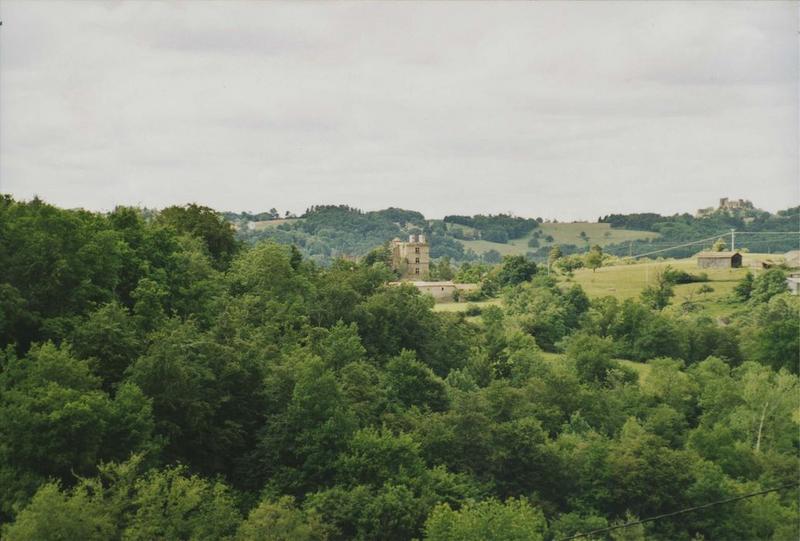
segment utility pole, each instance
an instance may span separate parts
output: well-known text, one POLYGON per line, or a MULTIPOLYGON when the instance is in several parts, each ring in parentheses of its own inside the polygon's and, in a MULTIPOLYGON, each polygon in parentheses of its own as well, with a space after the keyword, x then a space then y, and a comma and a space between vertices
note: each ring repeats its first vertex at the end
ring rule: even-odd
POLYGON ((731 250, 732 252, 735 251, 735 229, 732 228, 730 229, 731 233, 731 250))

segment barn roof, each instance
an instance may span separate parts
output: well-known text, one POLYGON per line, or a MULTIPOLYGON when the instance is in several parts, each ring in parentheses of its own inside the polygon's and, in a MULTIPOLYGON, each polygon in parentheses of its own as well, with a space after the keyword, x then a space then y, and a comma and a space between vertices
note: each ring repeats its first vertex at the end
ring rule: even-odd
POLYGON ((739 252, 724 251, 718 252, 699 252, 697 255, 698 258, 713 259, 728 259, 736 255, 739 255, 739 252))

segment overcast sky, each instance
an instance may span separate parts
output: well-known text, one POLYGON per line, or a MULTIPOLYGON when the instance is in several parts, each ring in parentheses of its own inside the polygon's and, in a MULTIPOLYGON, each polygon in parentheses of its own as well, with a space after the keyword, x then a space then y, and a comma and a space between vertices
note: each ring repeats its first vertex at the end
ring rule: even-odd
POLYGON ((609 212, 680 212, 714 204, 722 196, 751 198, 758 207, 774 210, 800 203, 798 151, 798 3, 741 2, 405 3, 19 2, 0 0, 0 190, 22 199, 37 195, 61 206, 108 210, 121 203, 157 207, 193 201, 219 209, 259 211, 275 207, 300 213, 311 204, 344 203, 370 210, 392 206, 416 209, 433 218, 453 213, 506 212, 563 219, 594 219, 609 212))

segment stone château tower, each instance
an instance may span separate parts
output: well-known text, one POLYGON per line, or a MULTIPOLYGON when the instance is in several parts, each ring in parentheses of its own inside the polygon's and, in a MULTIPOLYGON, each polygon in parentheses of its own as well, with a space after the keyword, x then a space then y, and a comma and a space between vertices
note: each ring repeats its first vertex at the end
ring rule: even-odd
POLYGON ((392 268, 399 272, 402 280, 410 280, 414 281, 427 280, 429 273, 429 264, 430 260, 429 251, 429 246, 424 235, 410 235, 407 243, 396 238, 391 242, 392 262, 392 268))

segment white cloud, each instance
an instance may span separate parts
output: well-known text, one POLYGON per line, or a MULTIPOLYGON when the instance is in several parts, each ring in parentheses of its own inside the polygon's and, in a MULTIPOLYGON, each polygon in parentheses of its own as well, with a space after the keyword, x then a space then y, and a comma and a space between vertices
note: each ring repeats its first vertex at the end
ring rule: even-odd
POLYGON ((520 214, 582 219, 618 211, 683 211, 710 204, 719 196, 747 197, 772 210, 798 204, 798 55, 796 3, 608 3, 199 3, 4 2, 0 13, 0 190, 25 198, 37 194, 59 205, 103 208, 136 203, 154 206, 196 201, 222 209, 262 210, 273 206, 301 211, 310 204, 333 202, 372 208, 403 205, 433 217, 453 213, 513 211, 520 214))

